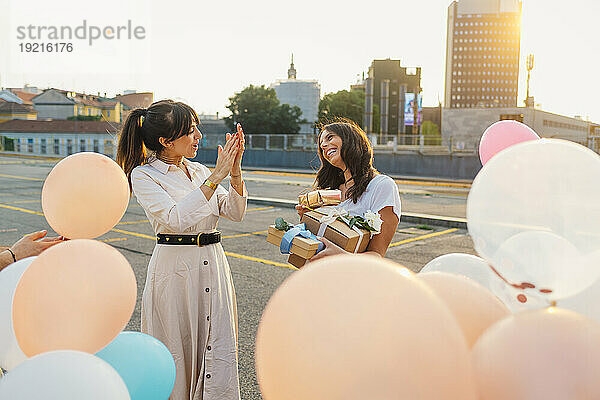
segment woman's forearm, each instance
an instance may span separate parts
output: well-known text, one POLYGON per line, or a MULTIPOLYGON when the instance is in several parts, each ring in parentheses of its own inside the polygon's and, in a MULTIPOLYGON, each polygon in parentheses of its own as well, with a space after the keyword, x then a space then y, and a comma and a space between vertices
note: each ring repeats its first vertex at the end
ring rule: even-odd
POLYGON ((5 250, 0 253, 0 271, 6 267, 14 262, 13 258, 9 251, 5 250))
POLYGON ((243 181, 240 172, 240 174, 235 176, 231 175, 230 176, 230 184, 236 191, 240 196, 243 196, 243 181))

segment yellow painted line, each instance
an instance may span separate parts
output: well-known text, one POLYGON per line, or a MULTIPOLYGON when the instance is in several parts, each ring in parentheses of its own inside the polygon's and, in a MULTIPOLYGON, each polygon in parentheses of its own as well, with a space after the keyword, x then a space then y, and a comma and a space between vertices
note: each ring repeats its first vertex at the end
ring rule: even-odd
POLYGON ((224 236, 223 235, 222 239, 231 238, 247 237, 248 236, 264 234, 268 233, 268 231, 264 230, 266 231, 260 231, 249 233, 232 235, 224 236))
MULTIPOLYGON (((232 257, 261 263, 270 265, 292 269, 296 269, 294 266, 283 263, 276 262, 268 260, 239 254, 230 252, 225 252, 226 255, 232 257)), ((156 237, 135 232, 127 231, 113 228, 111 231, 134 236, 137 237, 148 239, 155 241, 156 237)), ((0 204, 0 207, 9 209, 43 216, 43 214, 38 212, 33 211, 11 206, 0 204)), ((248 235, 262 233, 267 232, 265 231, 248 234, 248 235)))
POLYGON ((42 201, 40 200, 20 200, 18 201, 13 201, 5 203, 7 204, 17 204, 34 203, 39 203, 42 201))
POLYGON ((38 215, 43 216, 45 215, 43 213, 25 209, 17 207, 15 207, 3 204, 0 204, 0 207, 12 210, 17 211, 38 215))
POLYGON ((122 241, 127 240, 127 238, 109 238, 111 239, 106 239, 100 240, 103 242, 107 242, 122 241))
POLYGON ((18 176, 2 174, 0 174, 0 177, 15 179, 27 180, 38 181, 44 181, 44 179, 35 178, 18 176))
POLYGON ((228 257, 229 256, 242 259, 261 263, 275 266, 288 268, 291 269, 296 270, 297 268, 292 265, 288 264, 271 261, 254 257, 248 256, 243 255, 226 251, 225 253, 228 257))
MULTIPOLYGON (((425 181, 399 180, 394 181, 399 184, 409 185, 432 186, 452 187, 463 188, 470 188, 472 184, 464 183, 441 182, 425 181)), ((316 178, 316 175, 312 174, 302 173, 290 173, 286 172, 266 171, 244 171, 245 173, 252 174, 259 174, 277 176, 288 176, 299 177, 316 178)))
POLYGON ((430 186, 446 187, 463 188, 470 188, 472 184, 462 183, 441 182, 421 181, 396 180, 394 181, 398 184, 407 185, 430 186))
POLYGON ((15 164, 30 164, 43 163, 47 163, 47 161, 41 160, 28 160, 26 161, 0 161, 0 165, 15 164))
POLYGON ((147 223, 150 221, 146 219, 147 220, 131 221, 127 221, 118 223, 117 225, 123 225, 134 224, 143 223, 147 223))
POLYGON ((389 247, 393 247, 404 244, 417 241, 426 239, 458 231, 458 229, 454 228, 450 229, 449 229, 442 231, 436 232, 420 236, 413 238, 407 239, 397 242, 390 244, 389 247))
POLYGON ((0 156, 4 157, 23 158, 33 159, 48 160, 60 160, 65 157, 38 156, 28 155, 17 153, 12 153, 0 152, 0 156))
POLYGON ((244 173, 251 174, 259 174, 266 175, 283 176, 304 177, 308 177, 313 179, 316 178, 316 174, 298 173, 285 172, 267 171, 244 171, 244 173))
POLYGON ((249 209, 245 210, 248 212, 253 211, 258 211, 270 209, 276 208, 272 206, 267 206, 269 207, 264 207, 249 209))
POLYGON ((17 194, 13 193, 0 193, 0 196, 14 196, 12 197, 20 196, 36 194, 36 195, 40 195, 41 192, 37 191, 38 192, 22 192, 17 194))
POLYGON ((152 236, 139 233, 135 232, 127 231, 113 228, 111 231, 121 233, 130 235, 151 240, 156 241, 156 236, 152 236))

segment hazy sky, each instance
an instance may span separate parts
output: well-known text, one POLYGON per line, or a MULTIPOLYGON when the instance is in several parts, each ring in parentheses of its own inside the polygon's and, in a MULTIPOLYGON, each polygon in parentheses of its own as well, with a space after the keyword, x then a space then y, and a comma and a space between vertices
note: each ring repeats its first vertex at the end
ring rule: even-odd
MULTIPOLYGON (((147 1, 103 0, 99 2, 56 0, 0 0, 0 85, 7 87, 21 86, 26 83, 43 87, 58 87, 91 93, 107 92, 110 96, 128 89, 155 92, 155 99, 174 98, 189 102, 200 113, 225 113, 229 97, 249 84, 264 85, 285 77, 292 51, 299 79, 318 79, 322 94, 348 88, 376 57, 401 59, 402 66, 421 66, 424 105, 434 105, 443 98, 447 10, 450 0, 420 0, 406 1, 372 0, 363 2, 318 0, 308 0, 292 2, 263 0, 243 1, 147 1), (96 40, 91 47, 84 41, 75 40, 73 53, 20 53, 19 44, 43 40, 17 40, 17 27, 30 25, 59 25, 79 26, 85 18, 88 25, 103 27, 127 24, 127 20, 144 27, 145 39, 96 40)), ((544 110, 569 115, 582 115, 600 123, 600 108, 597 101, 600 91, 600 44, 598 31, 600 2, 595 0, 524 0, 521 48, 519 106, 525 96, 525 58, 529 52, 535 53, 535 64, 530 87, 536 101, 544 110)))

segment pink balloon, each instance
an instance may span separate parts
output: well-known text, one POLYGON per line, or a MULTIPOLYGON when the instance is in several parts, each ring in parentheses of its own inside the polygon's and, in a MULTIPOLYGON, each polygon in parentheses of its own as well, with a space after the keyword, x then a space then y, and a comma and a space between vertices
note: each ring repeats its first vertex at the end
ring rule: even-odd
POLYGON ((502 150, 519 143, 531 140, 541 139, 529 126, 514 120, 504 120, 495 123, 486 129, 481 138, 479 146, 479 154, 482 165, 485 165, 489 159, 502 150))

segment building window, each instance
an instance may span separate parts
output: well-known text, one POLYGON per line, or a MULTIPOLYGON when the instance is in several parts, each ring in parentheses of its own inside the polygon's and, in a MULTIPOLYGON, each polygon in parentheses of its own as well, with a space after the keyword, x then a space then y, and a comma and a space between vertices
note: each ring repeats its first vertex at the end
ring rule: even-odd
POLYGON ((99 141, 98 139, 94 139, 93 142, 93 151, 97 153, 99 152, 99 141))
POLYGON ((107 111, 107 118, 110 118, 111 112, 112 111, 107 111))
POLYGON ((85 152, 86 150, 86 140, 84 139, 80 139, 80 144, 79 151, 81 152, 85 152))
POLYGON ((33 153, 33 144, 34 140, 33 138, 29 138, 28 140, 27 138, 27 152, 32 153, 33 153))
POLYGON ((42 154, 46 154, 47 152, 47 140, 44 138, 43 137, 40 141, 40 153, 42 154))
POLYGON ((69 155, 73 154, 73 140, 71 139, 67 139, 67 155, 69 155))
POLYGON ((53 150, 54 154, 60 154, 60 140, 58 139, 54 139, 53 150))

